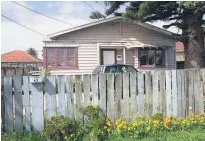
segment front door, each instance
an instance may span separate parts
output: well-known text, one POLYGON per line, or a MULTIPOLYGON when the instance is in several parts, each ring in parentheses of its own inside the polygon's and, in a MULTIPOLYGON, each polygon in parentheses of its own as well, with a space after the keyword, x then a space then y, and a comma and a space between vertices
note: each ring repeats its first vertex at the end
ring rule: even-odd
POLYGON ((115 56, 115 50, 102 50, 102 64, 105 65, 115 64, 116 63, 115 56))

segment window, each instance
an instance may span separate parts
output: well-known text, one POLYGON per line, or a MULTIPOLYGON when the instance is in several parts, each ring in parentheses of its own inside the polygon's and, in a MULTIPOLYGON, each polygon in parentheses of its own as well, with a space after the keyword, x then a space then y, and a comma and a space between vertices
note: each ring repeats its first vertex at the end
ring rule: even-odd
POLYGON ((164 49, 158 48, 160 49, 140 49, 139 54, 140 59, 139 57, 140 62, 139 62, 141 67, 160 67, 164 66, 165 58, 164 53, 164 49))
POLYGON ((77 68, 77 48, 46 48, 47 62, 47 68, 77 68))

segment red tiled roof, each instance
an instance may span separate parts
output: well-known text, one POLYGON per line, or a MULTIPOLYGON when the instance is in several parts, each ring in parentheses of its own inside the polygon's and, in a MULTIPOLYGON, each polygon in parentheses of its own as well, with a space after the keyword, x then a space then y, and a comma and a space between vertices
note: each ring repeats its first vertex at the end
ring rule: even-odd
POLYGON ((18 50, 14 50, 16 51, 12 51, 1 55, 1 62, 42 62, 42 60, 38 58, 34 57, 33 56, 29 54, 24 51, 18 50))
POLYGON ((182 42, 178 41, 177 43, 176 41, 176 50, 184 50, 184 46, 182 42))

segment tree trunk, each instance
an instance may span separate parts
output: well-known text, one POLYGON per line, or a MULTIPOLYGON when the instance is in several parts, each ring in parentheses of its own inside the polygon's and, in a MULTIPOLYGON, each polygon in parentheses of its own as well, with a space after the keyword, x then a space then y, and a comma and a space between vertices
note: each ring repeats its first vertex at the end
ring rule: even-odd
POLYGON ((203 29, 199 23, 194 19, 189 17, 188 21, 186 21, 188 24, 186 29, 181 29, 183 30, 183 34, 185 37, 184 44, 185 62, 185 68, 201 68, 205 67, 205 53, 204 40, 204 36, 203 29))

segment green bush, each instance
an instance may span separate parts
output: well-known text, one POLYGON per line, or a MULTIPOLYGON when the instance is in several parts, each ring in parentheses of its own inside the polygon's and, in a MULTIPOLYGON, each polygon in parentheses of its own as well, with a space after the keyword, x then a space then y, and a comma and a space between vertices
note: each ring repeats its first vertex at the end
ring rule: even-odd
POLYGON ((76 119, 70 119, 66 117, 60 116, 58 117, 53 117, 49 120, 46 120, 45 123, 45 127, 43 132, 43 136, 44 136, 56 141, 71 141, 69 140, 76 141, 81 141, 83 138, 83 131, 82 126, 80 122, 75 120, 76 119))
POLYGON ((102 113, 100 112, 100 108, 98 107, 89 106, 84 109, 83 108, 83 112, 85 119, 85 124, 84 122, 85 132, 89 135, 89 139, 92 141, 102 141, 106 139, 108 135, 107 129, 105 128, 106 126, 106 120, 102 113))

